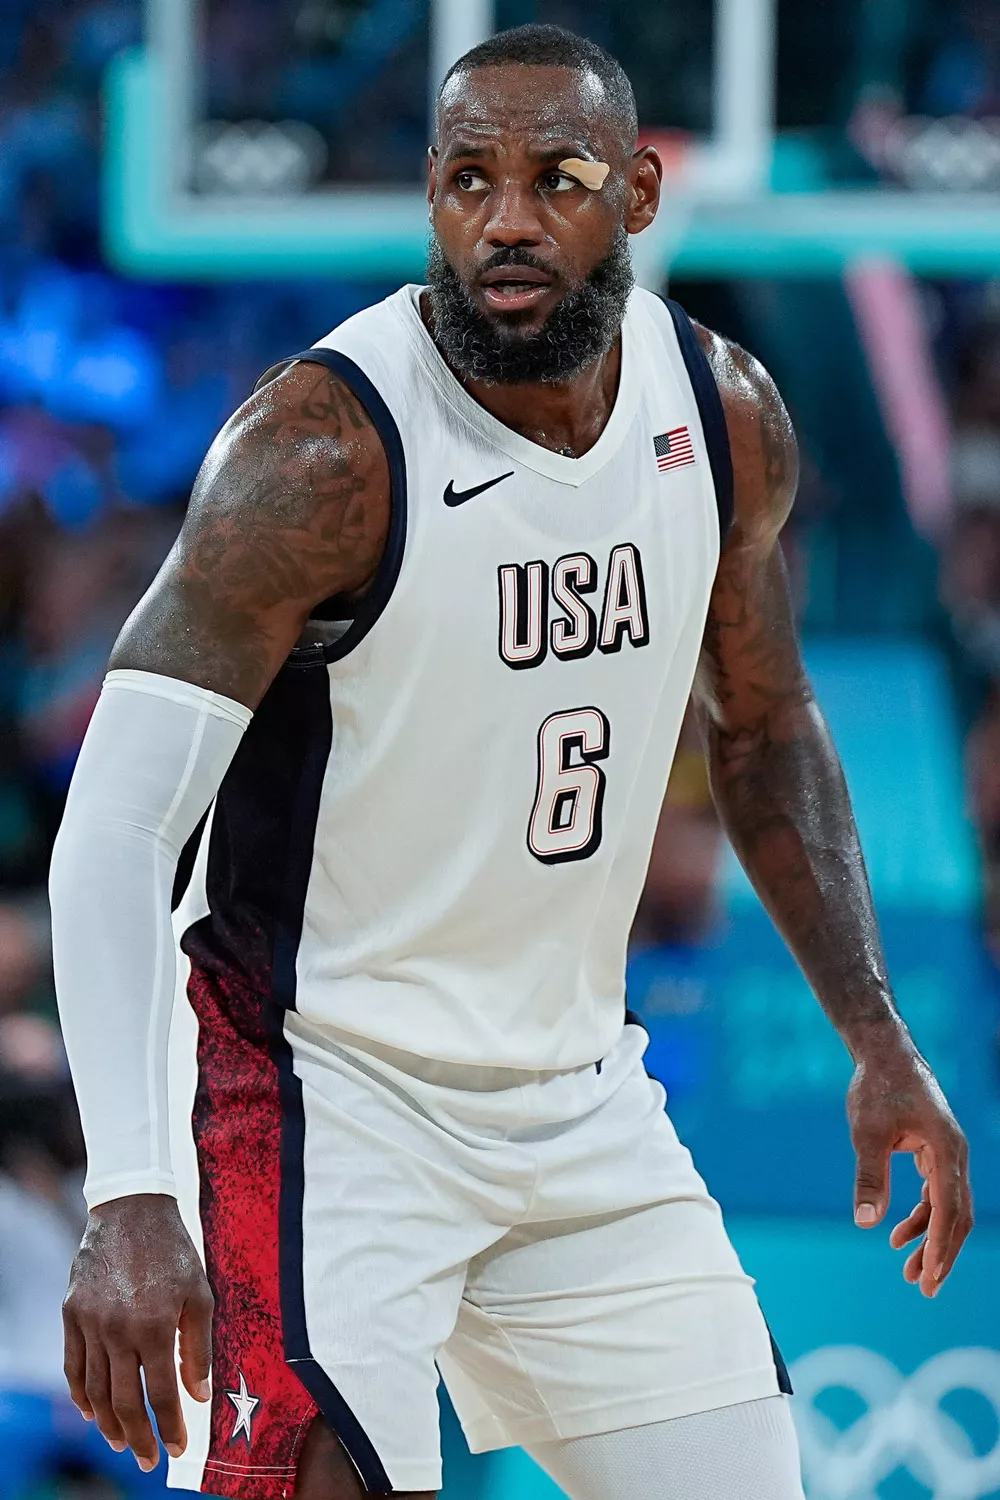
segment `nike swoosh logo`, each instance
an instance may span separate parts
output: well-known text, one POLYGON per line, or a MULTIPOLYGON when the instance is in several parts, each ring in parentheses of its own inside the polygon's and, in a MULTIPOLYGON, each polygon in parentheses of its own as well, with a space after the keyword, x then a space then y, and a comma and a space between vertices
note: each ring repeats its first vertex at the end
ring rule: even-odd
POLYGON ((456 507, 499 484, 514 475, 514 470, 478 486, 462 491, 456 491, 452 480, 450 481, 444 493, 444 503, 450 507, 456 507))

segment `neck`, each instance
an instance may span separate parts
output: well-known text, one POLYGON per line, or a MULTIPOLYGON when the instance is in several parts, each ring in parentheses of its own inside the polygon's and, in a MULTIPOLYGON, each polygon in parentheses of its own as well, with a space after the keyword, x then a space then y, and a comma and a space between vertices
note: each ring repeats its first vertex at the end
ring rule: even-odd
MULTIPOLYGON (((620 334, 608 352, 571 379, 557 383, 492 384, 465 376, 451 364, 444 351, 439 349, 455 376, 474 399, 502 423, 540 446, 575 457, 583 456, 597 442, 607 423, 616 400, 621 373, 621 338, 620 334)), ((421 298, 421 315, 432 336, 434 332, 431 300, 426 291, 421 298)))

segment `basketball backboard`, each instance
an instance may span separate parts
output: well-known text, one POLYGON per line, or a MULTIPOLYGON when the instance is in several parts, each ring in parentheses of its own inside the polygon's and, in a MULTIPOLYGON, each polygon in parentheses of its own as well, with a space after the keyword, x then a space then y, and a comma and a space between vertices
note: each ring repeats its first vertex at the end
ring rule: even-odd
MULTIPOLYGON (((116 60, 107 83, 105 230, 109 253, 122 268, 143 275, 202 277, 323 273, 387 279, 419 276, 425 255, 426 219, 419 160, 408 157, 409 180, 358 180, 363 167, 364 122, 326 141, 310 122, 292 119, 276 123, 220 117, 206 77, 206 59, 212 52, 216 0, 146 0, 147 45, 116 60), (349 157, 346 180, 335 168, 349 157)), ((715 0, 714 17, 703 6, 711 54, 705 71, 711 92, 709 129, 683 137, 683 148, 671 153, 672 180, 686 207, 662 220, 659 233, 644 238, 642 268, 655 275, 690 219, 687 203, 753 197, 766 187, 772 146, 773 0, 715 0)), ((469 47, 492 34, 498 21, 496 0, 432 0, 419 36, 421 6, 406 7, 405 0, 368 0, 365 30, 355 19, 353 51, 340 75, 347 93, 378 52, 371 33, 394 24, 412 47, 415 67, 424 69, 427 109, 448 66, 469 47)), ((317 24, 322 21, 323 0, 318 0, 317 24)))
MULTIPOLYGON (((526 18, 564 20, 590 32, 593 7, 570 0, 304 0, 284 7, 253 0, 146 0, 147 45, 116 60, 107 82, 104 228, 108 254, 122 269, 142 276, 212 278, 325 274, 387 281, 420 277, 426 251, 426 208, 422 193, 423 150, 429 136, 429 102, 450 62, 501 26, 526 18), (284 119, 270 107, 255 117, 252 87, 230 88, 233 79, 249 81, 269 45, 294 75, 284 119), (247 58, 248 15, 259 19, 258 56, 247 58), (318 108, 313 122, 301 116, 311 91, 318 108), (326 72, 316 64, 316 46, 327 48, 326 72), (285 32, 264 35, 277 17, 285 32)), ((632 77, 645 74, 643 118, 662 100, 663 126, 676 126, 678 76, 688 79, 690 97, 705 96, 684 130, 662 132, 669 168, 667 201, 654 229, 633 242, 640 281, 657 286, 670 269, 687 276, 834 274, 861 255, 888 254, 927 274, 996 274, 1000 269, 1000 198, 985 179, 969 192, 961 171, 943 192, 930 167, 1000 163, 1000 122, 968 121, 963 135, 950 120, 932 120, 903 142, 912 171, 868 187, 832 187, 803 174, 790 184, 782 164, 795 159, 802 138, 775 132, 775 76, 790 9, 773 0, 672 0, 671 7, 607 7, 632 77), (682 16, 680 51, 662 51, 667 19, 674 29, 682 16)))

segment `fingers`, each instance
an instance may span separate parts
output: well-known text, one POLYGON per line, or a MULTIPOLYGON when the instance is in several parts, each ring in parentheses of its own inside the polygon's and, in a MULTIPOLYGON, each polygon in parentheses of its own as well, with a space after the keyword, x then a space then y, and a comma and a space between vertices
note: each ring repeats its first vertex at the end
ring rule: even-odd
POLYGON ((904 1267, 904 1277, 908 1282, 919 1285, 924 1297, 937 1296, 973 1225, 972 1202, 968 1171, 968 1149, 964 1136, 952 1121, 952 1129, 936 1133, 933 1142, 926 1137, 908 1140, 904 1148, 913 1150, 916 1163, 924 1179, 920 1204, 891 1232, 890 1241, 894 1248, 901 1248, 923 1236, 922 1242, 909 1256, 904 1267))
POLYGON ((86 1350, 85 1396, 102 1435, 115 1451, 122 1452, 127 1445, 124 1434, 114 1410, 111 1394, 110 1365, 107 1354, 102 1344, 88 1340, 86 1350))
POLYGON ((896 1249, 918 1242, 906 1261, 903 1275, 929 1297, 937 1295, 973 1225, 967 1142, 940 1089, 921 1058, 907 1055, 871 1069, 859 1063, 848 1095, 848 1111, 857 1158, 855 1217, 861 1227, 871 1227, 882 1219, 888 1203, 891 1153, 895 1151, 912 1152, 918 1169, 925 1182, 920 1203, 893 1230, 889 1240, 896 1249))
POLYGON ((140 1351, 145 1378, 146 1398, 155 1416, 160 1437, 168 1453, 173 1457, 180 1457, 187 1445, 187 1434, 180 1403, 173 1345, 173 1331, 157 1330, 140 1351))
POLYGON ((63 1311, 64 1335, 64 1371, 70 1391, 71 1398, 87 1421, 94 1421, 94 1414, 86 1395, 86 1342, 75 1321, 65 1307, 63 1311))
POLYGON ((943 1276, 943 1269, 953 1231, 961 1211, 961 1197, 959 1184, 954 1177, 939 1170, 933 1170, 929 1179, 931 1212, 924 1247, 923 1268, 920 1283, 922 1292, 927 1296, 934 1295, 943 1276))
POLYGON ((179 1346, 181 1378, 187 1391, 196 1401, 207 1402, 211 1397, 210 1376, 212 1357, 212 1334, 213 1300, 206 1288, 202 1294, 188 1298, 179 1321, 179 1346))
POLYGON ((964 1183, 962 1212, 953 1230, 941 1277, 942 1281, 948 1276, 975 1224, 975 1218, 971 1190, 967 1176, 964 1183))
POLYGON ((159 1448, 148 1416, 140 1371, 139 1356, 126 1346, 110 1351, 110 1393, 114 1413, 128 1445, 132 1449, 141 1470, 148 1472, 155 1468, 159 1458, 159 1448))
POLYGON ((64 1310, 67 1376, 80 1409, 92 1411, 105 1438, 118 1450, 130 1445, 141 1468, 148 1472, 158 1464, 159 1448, 153 1418, 172 1457, 183 1453, 187 1440, 174 1361, 179 1315, 190 1300, 202 1311, 189 1361, 198 1372, 199 1382, 207 1378, 207 1364, 202 1354, 207 1337, 203 1325, 211 1321, 211 1296, 202 1266, 173 1199, 161 1194, 139 1194, 109 1201, 92 1209, 72 1270, 64 1310))
POLYGON ((900 1249, 925 1235, 930 1222, 931 1212, 929 1205, 921 1204, 904 1220, 895 1226, 890 1235, 890 1245, 895 1249, 900 1249))
POLYGON ((900 1249, 925 1234, 930 1220, 929 1185, 924 1181, 921 1200, 908 1217, 895 1226, 890 1235, 890 1245, 896 1249, 900 1249))
POLYGON ((971 1197, 964 1154, 960 1152, 957 1159, 953 1156, 932 1167, 928 1177, 930 1219, 923 1248, 923 1258, 919 1284, 923 1295, 930 1297, 936 1296, 951 1269, 973 1225, 971 1197))
POLYGON ((923 1273, 924 1253, 924 1244, 923 1243, 906 1259, 903 1272, 904 1278, 908 1283, 916 1285, 920 1282, 923 1273))
POLYGON ((893 1143, 890 1136, 867 1134, 856 1131, 854 1141, 857 1158, 857 1167, 855 1189, 855 1223, 862 1228, 872 1228, 884 1217, 888 1203, 890 1160, 893 1143))
POLYGON ((900 1249, 923 1236, 922 1241, 906 1260, 903 1273, 909 1284, 919 1284, 924 1295, 931 1297, 937 1295, 972 1227, 971 1194, 963 1158, 960 1152, 958 1159, 951 1168, 938 1169, 932 1161, 928 1168, 930 1174, 923 1184, 921 1200, 908 1217, 895 1226, 889 1239, 893 1248, 900 1249))
POLYGON ((69 1316, 66 1320, 66 1371, 74 1401, 94 1417, 103 1436, 117 1452, 130 1447, 144 1473, 156 1468, 160 1453, 147 1406, 152 1409, 164 1445, 173 1458, 185 1452, 187 1435, 180 1403, 174 1356, 174 1331, 170 1320, 129 1327, 128 1332, 113 1325, 97 1330, 87 1339, 69 1316))
POLYGON ((922 1187, 921 1200, 908 1217, 895 1226, 890 1236, 890 1243, 893 1248, 900 1249, 917 1238, 923 1240, 906 1260, 903 1271, 904 1279, 912 1285, 920 1281, 923 1270, 925 1242, 922 1238, 925 1234, 929 1224, 931 1215, 929 1183, 925 1180, 922 1187))

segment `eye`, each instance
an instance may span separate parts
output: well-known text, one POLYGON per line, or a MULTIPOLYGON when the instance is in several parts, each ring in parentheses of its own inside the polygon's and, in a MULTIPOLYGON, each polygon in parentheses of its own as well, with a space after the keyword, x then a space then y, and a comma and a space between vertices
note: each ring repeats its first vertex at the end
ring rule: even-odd
POLYGON ((577 180, 558 170, 553 169, 546 173, 542 180, 542 184, 548 191, 557 192, 562 192, 574 189, 580 185, 577 180))
POLYGON ((463 169, 456 174, 455 181, 460 190, 472 192, 481 190, 488 185, 482 174, 472 169, 463 169))

